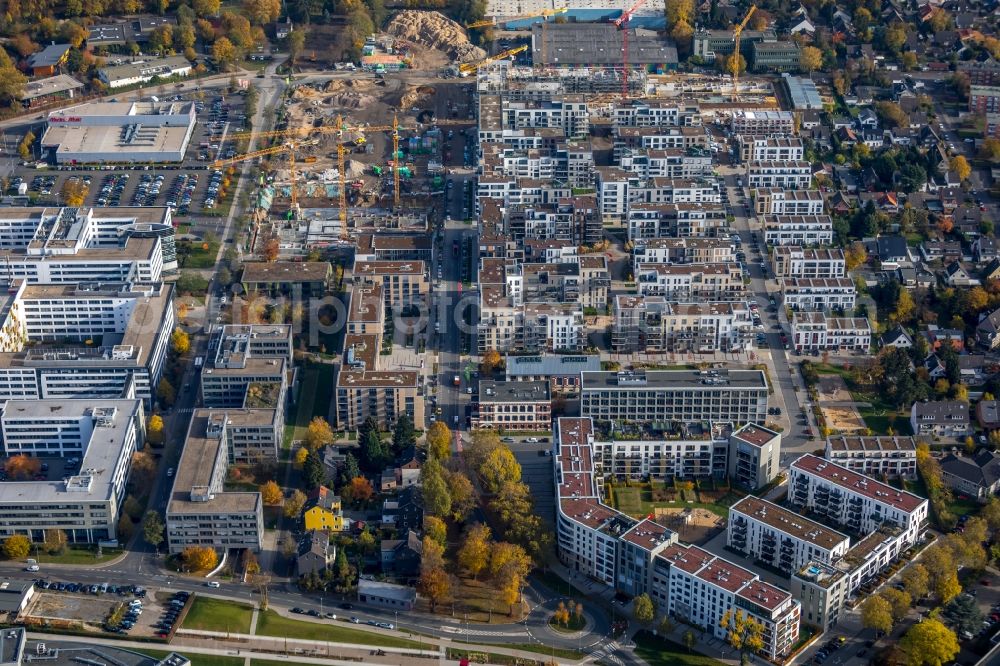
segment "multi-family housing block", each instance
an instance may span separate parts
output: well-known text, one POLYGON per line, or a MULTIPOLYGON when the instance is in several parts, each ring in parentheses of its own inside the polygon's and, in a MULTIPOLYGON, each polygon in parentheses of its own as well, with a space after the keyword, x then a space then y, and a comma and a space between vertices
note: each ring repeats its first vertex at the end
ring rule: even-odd
POLYGON ((839 278, 846 276, 846 264, 843 251, 839 249, 811 249, 789 245, 774 248, 772 261, 775 277, 780 278, 839 278))
POLYGON ((769 187, 753 189, 751 194, 756 214, 761 216, 768 215, 803 215, 807 216, 822 215, 824 211, 824 202, 821 191, 815 190, 792 190, 780 188, 769 187))
POLYGON ((622 295, 614 298, 611 344, 613 350, 619 353, 642 352, 658 353, 713 352, 717 351, 732 352, 750 348, 752 324, 748 304, 744 301, 721 301, 717 302, 673 301, 664 296, 652 295, 622 295))
POLYGON ((767 215, 760 218, 764 228, 765 241, 768 245, 783 246, 787 245, 800 246, 830 245, 833 240, 833 226, 832 219, 827 215, 767 215))
POLYGON ((687 263, 702 264, 729 263, 736 261, 735 249, 731 240, 720 238, 699 238, 691 237, 669 238, 654 237, 643 240, 637 240, 633 253, 633 264, 635 269, 644 264, 683 264, 687 263))
POLYGON ((788 189, 795 189, 808 188, 812 180, 812 169, 809 162, 802 160, 760 160, 748 162, 747 173, 748 178, 747 184, 750 188, 777 187, 788 189))
POLYGON ((667 237, 696 238, 713 238, 720 235, 728 226, 725 208, 721 203, 650 203, 638 202, 629 204, 626 221, 630 240, 636 241, 657 239, 667 237))
POLYGON ((819 311, 798 311, 793 314, 791 326, 792 344, 797 351, 802 352, 822 351, 826 350, 867 351, 872 347, 872 329, 866 317, 830 317, 819 311))
POLYGON ((733 112, 731 120, 731 130, 734 135, 741 136, 771 137, 778 136, 789 136, 793 134, 795 125, 794 114, 790 111, 767 111, 738 109, 733 112))
POLYGON ((857 473, 876 477, 910 479, 916 478, 916 441, 911 436, 885 436, 837 435, 828 437, 824 457, 857 473))
POLYGON ((838 310, 849 312, 854 309, 856 302, 856 286, 850 278, 843 277, 839 278, 790 278, 783 281, 782 297, 785 306, 795 310, 838 310))
POLYGON ((690 301, 723 301, 736 300, 746 296, 746 286, 744 282, 744 273, 740 265, 736 262, 713 264, 640 264, 633 272, 639 295, 659 295, 671 300, 690 301))
POLYGON ((802 139, 790 137, 756 137, 751 135, 738 137, 741 160, 745 162, 764 161, 783 161, 792 160, 799 161, 804 159, 804 144, 802 139))

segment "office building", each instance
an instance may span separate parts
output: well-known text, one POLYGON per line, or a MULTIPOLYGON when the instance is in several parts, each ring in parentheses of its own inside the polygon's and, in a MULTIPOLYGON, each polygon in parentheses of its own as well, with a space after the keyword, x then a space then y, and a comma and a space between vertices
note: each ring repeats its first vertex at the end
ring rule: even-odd
POLYGON ((752 72, 785 72, 799 69, 800 63, 800 51, 798 45, 789 41, 757 41, 752 44, 751 51, 752 72))
POLYGON ((209 355, 201 376, 201 386, 203 405, 213 408, 282 409, 285 401, 292 361, 292 340, 291 325, 229 325, 220 328, 209 344, 215 355, 209 355))
MULTIPOLYGON (((731 30, 707 30, 703 29, 697 31, 693 38, 693 54, 699 56, 706 62, 711 63, 715 61, 716 57, 722 55, 727 56, 733 53, 735 45, 731 30)), ((744 30, 741 36, 741 53, 749 63, 752 47, 758 42, 775 39, 775 33, 770 30, 759 31, 751 30, 744 30)))
POLYGON ((548 383, 544 381, 518 382, 503 382, 479 380, 479 404, 478 415, 474 414, 472 418, 472 428, 501 430, 505 432, 518 431, 551 431, 551 395, 548 383))
POLYGON ((227 469, 227 436, 228 420, 223 412, 202 412, 193 414, 178 465, 166 511, 166 534, 169 553, 176 554, 191 546, 211 547, 220 550, 245 548, 255 552, 260 552, 264 530, 260 492, 229 492, 224 489, 227 469))
POLYGON ((196 418, 206 418, 210 420, 225 419, 225 442, 227 450, 227 459, 230 464, 255 464, 262 461, 277 461, 284 434, 284 406, 267 408, 231 408, 227 409, 211 408, 196 409, 194 413, 196 418))
POLYGON ((0 484, 0 510, 4 517, 0 530, 2 538, 21 533, 39 544, 45 539, 45 530, 62 530, 70 543, 93 543, 116 540, 120 513, 125 500, 133 454, 142 446, 145 436, 145 420, 141 401, 134 399, 61 399, 55 400, 7 400, 0 416, 5 456, 27 455, 41 459, 49 467, 43 480, 6 480, 0 484))
POLYGON ((768 386, 762 370, 720 370, 698 371, 676 370, 621 371, 583 372, 581 378, 581 415, 601 421, 675 421, 686 422, 707 420, 715 422, 763 423, 767 414, 768 386))
POLYGON ((553 395, 558 394, 578 394, 580 384, 580 373, 584 371, 599 371, 601 367, 600 356, 595 354, 581 355, 544 354, 536 356, 508 355, 504 364, 506 382, 532 382, 539 381, 548 382, 550 391, 553 395))

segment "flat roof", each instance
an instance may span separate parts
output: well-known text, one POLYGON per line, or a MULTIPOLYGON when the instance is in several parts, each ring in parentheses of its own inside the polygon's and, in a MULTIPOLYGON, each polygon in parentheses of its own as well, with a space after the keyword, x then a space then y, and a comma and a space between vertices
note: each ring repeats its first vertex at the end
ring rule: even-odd
POLYGON ((914 511, 928 501, 906 491, 899 490, 837 464, 811 454, 805 454, 792 463, 791 468, 805 471, 836 485, 879 502, 909 513, 914 511))
POLYGON ((749 582, 744 588, 739 591, 738 596, 769 611, 773 611, 790 598, 790 593, 762 580, 758 579, 749 582))
POLYGON ((567 375, 578 376, 581 371, 599 371, 601 367, 601 360, 599 355, 572 355, 550 354, 531 356, 524 356, 507 354, 505 365, 507 377, 528 376, 556 376, 567 375))
POLYGON ((375 261, 366 261, 356 262, 353 270, 356 275, 381 275, 385 274, 394 275, 398 274, 419 275, 423 275, 425 268, 424 262, 420 260, 407 261, 373 260, 375 261))
POLYGON ((510 403, 543 402, 550 400, 549 383, 544 380, 508 382, 504 381, 480 380, 479 385, 479 395, 480 403, 510 403))
POLYGON ((756 578, 755 574, 721 558, 715 558, 696 573, 696 577, 712 584, 733 594, 739 592, 743 587, 756 578))
POLYGON ((383 288, 381 284, 376 283, 355 286, 351 291, 349 314, 348 322, 357 322, 376 323, 382 320, 384 311, 383 296, 383 288))
POLYGON ((624 372, 606 371, 594 372, 586 371, 581 373, 582 388, 594 390, 601 389, 627 390, 670 389, 695 389, 713 391, 728 391, 736 389, 767 389, 767 382, 762 370, 727 370, 723 369, 715 371, 715 375, 703 374, 697 370, 655 370, 624 372), (714 379, 716 383, 709 382, 714 379))
POLYGON ((748 424, 731 433, 733 437, 759 448, 780 437, 780 433, 758 425, 752 424, 748 424))
POLYGON ((416 598, 416 591, 412 586, 400 585, 386 582, 371 580, 364 577, 360 577, 358 583, 358 590, 359 594, 373 595, 378 597, 394 599, 407 602, 413 602, 416 598))
POLYGON ((826 527, 795 512, 768 501, 752 496, 747 496, 732 506, 732 510, 737 511, 778 530, 791 535, 802 541, 808 542, 827 550, 831 550, 845 541, 849 542, 848 536, 826 527))
POLYGON ((353 389, 376 388, 411 388, 416 389, 419 385, 419 373, 414 371, 346 371, 342 370, 338 375, 337 388, 353 389))
MULTIPOLYGON (((551 66, 574 65, 591 67, 610 66, 621 66, 622 36, 619 29, 611 23, 566 23, 562 24, 549 22, 543 31, 540 25, 532 25, 533 62, 551 66)), ((678 60, 677 49, 673 42, 651 31, 629 27, 629 65, 664 64, 676 64, 678 60)))
POLYGON ((25 84, 23 91, 18 97, 23 100, 29 100, 48 95, 82 88, 85 85, 69 75, 61 74, 29 82, 25 84))
POLYGON ((870 452, 912 452, 915 456, 916 446, 916 440, 911 436, 882 436, 836 435, 828 437, 828 444, 832 451, 861 453, 870 452))
POLYGON ((663 559, 689 574, 695 574, 714 559, 714 555, 696 546, 677 543, 669 546, 656 556, 663 559))
POLYGON ((129 143, 122 142, 122 126, 104 126, 87 125, 83 126, 49 126, 45 131, 42 141, 44 147, 56 147, 57 156, 62 156, 66 159, 73 154, 121 154, 121 161, 127 161, 129 153, 180 152, 185 146, 185 141, 189 131, 189 127, 173 126, 143 127, 143 131, 152 134, 146 141, 129 143))
POLYGON ((248 262, 243 265, 242 283, 299 283, 323 281, 327 280, 332 271, 332 265, 328 262, 300 262, 277 261, 273 262, 248 262))
POLYGON ((648 518, 641 521, 621 536, 623 540, 646 550, 651 551, 666 542, 672 541, 677 536, 674 532, 648 518))

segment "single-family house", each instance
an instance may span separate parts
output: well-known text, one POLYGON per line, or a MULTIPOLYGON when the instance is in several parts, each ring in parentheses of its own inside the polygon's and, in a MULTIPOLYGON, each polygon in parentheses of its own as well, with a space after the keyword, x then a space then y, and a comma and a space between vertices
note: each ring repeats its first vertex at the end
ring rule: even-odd
POLYGON ((318 530, 313 530, 307 532, 300 541, 296 561, 296 567, 299 577, 315 573, 320 574, 333 563, 336 553, 336 546, 330 544, 329 532, 318 530))
POLYGON ((880 347, 893 347, 903 349, 907 349, 913 347, 913 339, 902 326, 897 325, 880 336, 879 341, 880 347))
POLYGON ((942 328, 934 324, 929 324, 923 334, 928 343, 929 347, 933 350, 937 350, 946 345, 950 345, 955 351, 960 352, 964 349, 965 339, 964 333, 962 330, 947 328, 942 328))
POLYGON ((380 557, 382 572, 387 573, 394 573, 399 576, 410 577, 419 575, 422 553, 422 542, 417 532, 413 530, 407 530, 404 539, 382 539, 380 546, 380 557))
POLYGON ((990 350, 997 349, 1000 345, 1000 309, 997 309, 983 318, 976 327, 976 340, 980 347, 990 350))
POLYGON ((895 235, 880 235, 877 239, 877 251, 882 270, 893 270, 897 268, 902 264, 908 264, 910 260, 909 252, 907 246, 906 240, 903 236, 895 235))
POLYGON ((980 284, 979 280, 975 278, 965 269, 961 263, 957 261, 953 261, 952 263, 948 264, 944 271, 944 281, 950 286, 975 286, 980 284))
POLYGON ((975 411, 977 423, 983 428, 989 430, 1000 428, 1000 401, 995 400, 981 400, 977 403, 975 411))
POLYGON ((1000 257, 1000 244, 994 236, 990 235, 981 235, 973 241, 972 245, 973 255, 976 261, 983 263, 992 261, 1000 257))
POLYGON ((71 44, 50 44, 40 51, 33 53, 28 56, 27 63, 32 71, 32 75, 37 77, 42 76, 51 76, 57 73, 58 69, 67 61, 71 48, 71 44))
POLYGON ((383 526, 394 526, 401 532, 408 529, 415 530, 421 530, 423 526, 423 510, 418 499, 415 485, 402 490, 396 498, 386 499, 383 503, 382 515, 381 519, 383 526))
POLYGON ((961 495, 966 495, 974 498, 984 503, 1000 489, 1000 454, 986 449, 980 449, 970 456, 950 454, 941 459, 940 464, 942 479, 948 486, 961 495))
POLYGON ((309 493, 303 514, 304 526, 306 530, 320 530, 338 532, 344 531, 344 521, 341 498, 328 488, 321 485, 309 493))
POLYGON ((910 422, 913 433, 917 436, 958 437, 967 435, 970 431, 970 416, 969 403, 964 401, 931 401, 923 402, 919 401, 912 404, 910 422))

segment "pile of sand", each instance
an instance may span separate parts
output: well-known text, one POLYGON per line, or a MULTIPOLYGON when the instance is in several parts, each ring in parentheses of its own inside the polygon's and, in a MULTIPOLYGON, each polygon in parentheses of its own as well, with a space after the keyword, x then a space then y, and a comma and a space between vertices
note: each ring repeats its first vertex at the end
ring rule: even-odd
POLYGON ((346 178, 353 180, 359 178, 364 175, 366 166, 364 163, 354 160, 345 160, 345 171, 346 178))
POLYGON ((401 96, 399 106, 405 109, 416 105, 425 99, 430 98, 435 94, 435 88, 428 86, 408 86, 406 92, 401 96))
POLYGON ((386 27, 386 32, 394 36, 424 47, 440 51, 448 56, 450 60, 460 62, 472 62, 486 58, 486 52, 470 43, 466 31, 461 25, 434 11, 426 11, 404 10, 395 15, 386 27))
POLYGON ((356 109, 368 107, 377 101, 376 96, 370 94, 373 88, 373 82, 364 80, 349 80, 331 80, 323 91, 330 96, 324 98, 324 103, 335 108, 356 109))

